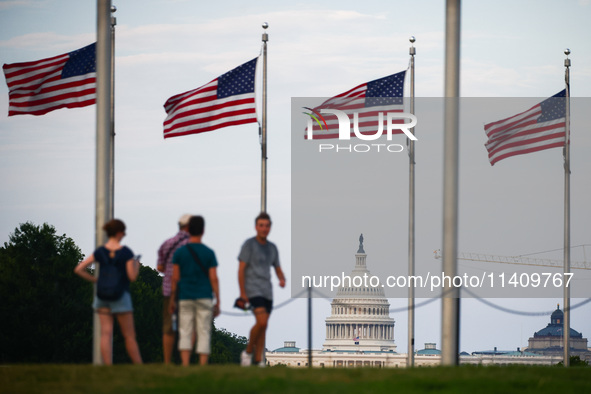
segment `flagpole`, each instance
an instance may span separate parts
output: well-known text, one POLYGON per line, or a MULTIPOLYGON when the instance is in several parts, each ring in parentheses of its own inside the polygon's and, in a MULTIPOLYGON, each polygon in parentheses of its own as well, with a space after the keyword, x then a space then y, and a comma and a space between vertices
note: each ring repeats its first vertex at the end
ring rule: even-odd
MULTIPOLYGON (((267 208, 267 50, 268 34, 265 32, 269 25, 266 21, 261 25, 265 31, 262 35, 263 49, 263 82, 262 103, 261 136, 261 212, 266 212, 267 208)), ((262 362, 266 364, 266 356, 265 351, 263 351, 262 362)), ((265 343, 263 343, 263 349, 265 349, 265 343)))
POLYGON ((111 137, 110 156, 110 162, 111 166, 110 171, 110 218, 114 218, 114 196, 115 176, 114 172, 115 160, 115 108, 114 104, 115 98, 115 33, 116 19, 113 15, 117 10, 116 6, 112 5, 111 8, 110 26, 111 30, 111 71, 110 76, 111 88, 110 117, 110 126, 111 128, 110 133, 111 137))
POLYGON ((312 369, 312 290, 311 283, 308 287, 308 367, 312 369))
MULTIPOLYGON (((408 251, 409 277, 414 277, 415 271, 415 148, 413 140, 407 139, 409 151, 409 228, 408 251)), ((408 346, 407 367, 414 367, 414 344, 415 304, 415 290, 413 286, 409 286, 408 305, 408 346)), ((413 43, 417 40, 412 35, 409 40, 411 44, 409 51, 410 56, 410 113, 414 115, 415 111, 414 107, 415 101, 414 79, 415 63, 414 63, 416 51, 413 43)), ((414 128, 410 131, 416 136, 414 128)))
MULTIPOLYGON (((459 164, 459 99, 460 67, 460 25, 461 7, 460 0, 447 0, 446 5, 445 92, 444 141, 444 174, 443 197, 443 214, 442 271, 446 276, 455 277, 457 273, 458 204, 459 164)), ((459 365, 459 321, 460 297, 459 288, 455 287, 450 284, 442 288, 442 353, 442 365, 459 365)))
MULTIPOLYGON (((106 240, 105 234, 101 227, 109 220, 112 208, 110 187, 111 167, 110 155, 111 147, 111 107, 110 103, 111 97, 111 28, 110 24, 111 12, 111 0, 97 0, 97 34, 96 57, 96 186, 95 213, 95 242, 97 247, 104 244, 106 240)), ((100 324, 96 311, 93 318, 93 364, 98 365, 103 364, 100 348, 100 324)), ((95 275, 98 275, 99 268, 95 264, 95 275)))
MULTIPOLYGON (((266 212, 267 208, 267 47, 268 35, 265 31, 262 36, 263 48, 263 81, 262 104, 261 137, 261 208, 261 212, 266 212)), ((264 22, 261 27, 266 30, 268 27, 268 23, 264 22)))
MULTIPOLYGON (((570 90, 570 70, 571 62, 568 56, 571 52, 567 47, 564 52, 567 57, 564 62, 565 68, 565 83, 566 87, 565 102, 565 134, 564 157, 564 169, 565 173, 564 182, 564 274, 570 273, 570 178, 570 90)), ((567 276, 563 276, 564 286, 564 312, 563 327, 564 367, 570 366, 570 288, 566 285, 567 281, 567 276)))

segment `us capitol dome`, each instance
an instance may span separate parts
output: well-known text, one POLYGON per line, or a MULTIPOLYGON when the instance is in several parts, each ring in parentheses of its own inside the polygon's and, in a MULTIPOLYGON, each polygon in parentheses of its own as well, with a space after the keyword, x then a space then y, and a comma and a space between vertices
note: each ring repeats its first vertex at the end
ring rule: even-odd
POLYGON ((390 305, 381 286, 375 287, 369 286, 369 283, 362 283, 362 286, 354 286, 360 283, 359 279, 355 281, 355 277, 371 277, 371 273, 367 268, 366 261, 367 255, 364 250, 362 233, 359 238, 359 247, 355 256, 355 266, 350 274, 351 282, 347 281, 338 289, 336 296, 331 303, 331 315, 326 318, 326 339, 323 345, 323 351, 363 351, 394 352, 396 348, 394 341, 394 319, 390 317, 389 312, 390 305))

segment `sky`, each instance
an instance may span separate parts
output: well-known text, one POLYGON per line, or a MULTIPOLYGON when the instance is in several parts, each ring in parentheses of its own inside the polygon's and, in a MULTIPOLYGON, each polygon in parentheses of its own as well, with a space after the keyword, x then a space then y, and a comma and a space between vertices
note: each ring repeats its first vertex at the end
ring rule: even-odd
MULTIPOLYGON (((416 36, 416 97, 436 98, 443 96, 445 3, 441 1, 380 1, 216 2, 129 0, 117 5, 115 88, 115 216, 127 222, 126 244, 143 257, 142 263, 155 268, 157 248, 177 231, 176 220, 184 213, 204 215, 207 224, 203 242, 215 250, 219 264, 222 311, 236 313, 231 307, 238 294, 236 257, 244 240, 254 235, 254 219, 260 207, 260 146, 256 123, 195 135, 163 140, 164 102, 173 95, 198 87, 261 53, 262 22, 268 22, 268 211, 274 220, 270 239, 277 244, 289 286, 291 263, 291 100, 295 97, 330 97, 365 82, 407 69, 409 36, 416 36)), ((590 1, 485 1, 465 1, 462 7, 460 96, 465 97, 531 97, 531 105, 564 89, 564 48, 571 49, 571 94, 583 108, 591 94, 591 50, 589 46, 591 7, 590 1)), ((4 82, 0 87, 0 242, 5 242, 20 222, 51 223, 59 233, 72 237, 86 255, 94 250, 96 106, 58 110, 42 116, 8 116, 8 91, 4 82)), ((484 147, 486 136, 481 128, 460 131, 460 178, 459 251, 560 259, 562 244, 562 160, 560 148, 508 159, 490 167, 484 147)), ((96 41, 96 3, 70 0, 0 0, 0 63, 37 60, 75 50, 96 41)), ((432 252, 441 248, 442 135, 419 127, 417 149, 417 270, 440 268, 432 252)), ((460 350, 513 349, 527 346, 527 339, 549 323, 549 315, 531 316, 504 312, 472 299, 461 300, 460 350)), ((571 243, 573 260, 589 260, 591 210, 587 198, 591 193, 588 126, 573 111, 571 197, 572 224, 571 243)), ((275 279, 275 304, 287 303, 272 314, 267 340, 269 350, 283 346, 283 341, 295 340, 300 347, 307 347, 306 300, 290 300, 290 288, 280 289, 275 279)), ((392 176, 399 188, 391 206, 397 219, 389 256, 404 265, 407 257, 407 162, 404 155, 394 159, 392 176)), ((342 239, 334 258, 353 268, 360 232, 364 233, 370 271, 373 253, 390 241, 352 222, 346 239, 342 239)), ((441 306, 438 300, 416 310, 415 343, 420 350, 425 342, 435 342, 441 349, 441 306)), ((538 299, 488 299, 501 307, 528 312, 551 312, 562 297, 538 299)), ((407 299, 390 299, 399 353, 407 350, 407 299)), ((324 320, 330 312, 330 300, 313 300, 313 348, 320 348, 325 338, 324 320)), ((247 337, 253 317, 226 314, 216 318, 216 325, 247 337)), ((591 304, 573 310, 570 325, 587 337, 591 334, 591 304)), ((515 114, 528 108, 509 106, 484 115, 481 124, 515 114)))

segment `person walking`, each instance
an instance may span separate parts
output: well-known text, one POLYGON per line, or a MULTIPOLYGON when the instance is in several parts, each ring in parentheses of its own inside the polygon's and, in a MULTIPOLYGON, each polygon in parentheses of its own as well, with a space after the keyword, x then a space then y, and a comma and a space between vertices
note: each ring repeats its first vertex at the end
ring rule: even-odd
POLYGON ((143 364, 136 338, 133 316, 133 308, 129 285, 130 281, 135 281, 139 274, 140 262, 134 256, 132 251, 126 246, 121 245, 121 241, 125 234, 126 228, 124 222, 118 219, 112 219, 102 227, 109 240, 76 266, 73 272, 90 282, 97 283, 97 291, 94 298, 93 307, 98 314, 100 323, 100 349, 104 365, 112 365, 112 344, 114 316, 116 316, 125 341, 125 346, 128 354, 134 364, 143 364), (99 276, 97 277, 89 273, 87 269, 92 263, 98 264, 99 276))
POLYGON ((179 230, 176 235, 165 241, 159 248, 158 253, 157 270, 165 274, 162 283, 163 304, 162 308, 163 324, 163 332, 162 339, 164 364, 170 364, 172 356, 175 340, 175 333, 172 322, 172 315, 170 311, 171 285, 173 270, 172 258, 176 250, 182 246, 188 243, 189 239, 188 226, 191 215, 185 213, 178 221, 179 230))
POLYGON ((245 241, 238 257, 239 263, 238 278, 240 290, 240 296, 246 303, 250 303, 256 321, 250 332, 249 341, 246 348, 241 354, 241 366, 248 366, 252 364, 254 357, 254 363, 260 366, 264 366, 263 355, 267 327, 273 304, 273 296, 270 271, 273 266, 281 288, 285 287, 286 279, 280 266, 278 250, 275 244, 269 241, 268 237, 271 227, 271 217, 263 211, 255 218, 255 226, 256 236, 245 241))
POLYGON ((189 366, 194 334, 196 331, 196 347, 195 351, 199 356, 200 365, 207 364, 211 348, 211 340, 212 318, 218 316, 220 312, 220 297, 219 286, 216 268, 218 264, 214 251, 201 242, 205 226, 203 216, 192 216, 189 221, 188 230, 190 235, 189 242, 178 249, 173 256, 173 270, 170 305, 170 312, 173 313, 177 307, 176 295, 178 291, 179 335, 179 349, 183 366, 189 366))

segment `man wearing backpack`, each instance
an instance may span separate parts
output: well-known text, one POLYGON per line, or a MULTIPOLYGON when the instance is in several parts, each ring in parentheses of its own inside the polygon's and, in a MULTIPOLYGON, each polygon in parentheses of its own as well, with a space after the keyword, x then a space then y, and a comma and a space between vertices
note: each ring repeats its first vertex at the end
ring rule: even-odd
POLYGON ((196 351, 199 355, 199 362, 201 366, 207 364, 211 346, 211 338, 212 318, 220 314, 220 301, 219 286, 216 268, 218 264, 213 250, 201 243, 204 230, 204 219, 200 216, 193 216, 189 221, 188 230, 190 235, 189 242, 177 250, 173 256, 173 273, 171 291, 170 312, 173 313, 177 307, 176 296, 178 291, 179 333, 179 349, 183 366, 189 365, 193 342, 192 338, 196 331, 196 351))
POLYGON ((163 318, 163 337, 162 335, 164 363, 170 365, 175 339, 175 330, 173 329, 172 318, 170 311, 170 304, 171 284, 173 269, 172 258, 175 251, 179 248, 187 243, 189 239, 188 226, 191 215, 186 214, 180 217, 178 224, 179 228, 178 233, 173 237, 165 241, 158 250, 158 258, 157 267, 158 271, 164 273, 162 290, 163 296, 163 306, 162 310, 163 318))

